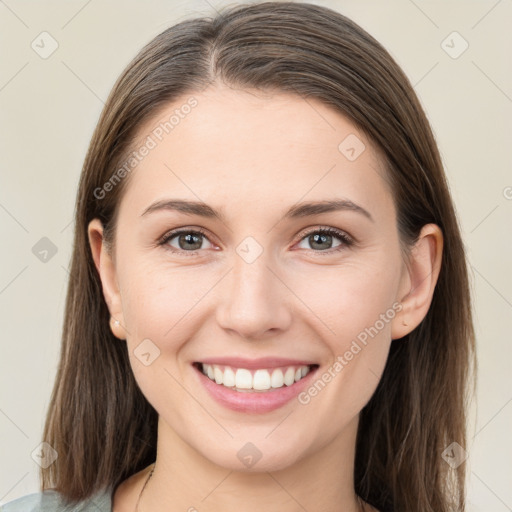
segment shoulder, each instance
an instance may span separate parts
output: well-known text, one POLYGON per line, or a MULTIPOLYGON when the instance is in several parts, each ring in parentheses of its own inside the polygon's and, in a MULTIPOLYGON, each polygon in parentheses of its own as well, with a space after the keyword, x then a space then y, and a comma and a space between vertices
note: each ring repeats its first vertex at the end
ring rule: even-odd
POLYGON ((112 508, 111 490, 107 489, 96 494, 90 498, 75 504, 69 504, 64 501, 62 496, 56 490, 47 490, 26 495, 0 506, 0 512, 111 512, 112 508))

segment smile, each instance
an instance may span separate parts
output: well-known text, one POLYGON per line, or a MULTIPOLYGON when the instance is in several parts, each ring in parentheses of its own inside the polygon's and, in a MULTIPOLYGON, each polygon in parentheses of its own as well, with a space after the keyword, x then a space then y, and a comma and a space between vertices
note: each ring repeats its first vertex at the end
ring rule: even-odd
POLYGON ((206 363, 196 362, 192 364, 200 385, 211 398, 221 406, 240 413, 248 413, 259 414, 268 413, 280 408, 293 401, 311 382, 319 368, 319 364, 309 364, 305 361, 298 362, 286 361, 266 360, 253 361, 249 364, 245 359, 245 364, 248 368, 243 368, 244 361, 232 359, 229 366, 218 361, 206 363))
POLYGON ((307 375, 315 365, 289 366, 267 369, 266 368, 256 369, 237 368, 229 366, 201 363, 196 363, 201 372, 211 380, 222 386, 233 389, 240 392, 264 392, 281 388, 285 386, 290 386, 299 381, 307 375))

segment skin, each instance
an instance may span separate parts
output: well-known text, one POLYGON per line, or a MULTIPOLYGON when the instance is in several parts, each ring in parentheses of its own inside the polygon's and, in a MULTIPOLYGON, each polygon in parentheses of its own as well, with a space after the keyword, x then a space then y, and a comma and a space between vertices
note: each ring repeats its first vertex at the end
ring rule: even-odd
MULTIPOLYGON (((298 511, 355 512, 360 510, 354 490, 353 474, 356 436, 360 412, 374 393, 383 371, 392 339, 399 339, 414 329, 428 312, 439 271, 442 249, 442 233, 436 225, 425 225, 407 259, 401 251, 394 206, 382 160, 370 141, 345 117, 316 100, 282 93, 268 94, 216 85, 194 96, 199 103, 133 170, 121 201, 113 255, 104 246, 100 220, 89 223, 89 241, 111 316, 121 323, 110 325, 115 335, 128 344, 131 366, 141 390, 159 414, 156 469, 142 495, 140 511, 298 511), (403 306, 350 362, 306 405, 293 400, 275 411, 263 414, 246 414, 226 409, 212 400, 197 378, 191 363, 209 357, 226 355, 253 358, 268 356, 294 357, 318 362, 320 376, 350 348, 353 339, 399 302, 403 306), (347 210, 283 220, 284 211, 298 202, 336 199, 348 199, 370 212, 373 221, 358 212, 347 210), (201 201, 224 213, 226 221, 164 210, 140 216, 151 203, 166 198, 201 201), (196 252, 176 236, 164 246, 157 246, 158 239, 174 228, 200 228, 208 232, 196 252), (334 236, 316 247, 309 236, 321 227, 335 227, 357 240, 349 247, 334 236), (355 134, 367 147, 355 161, 349 161, 337 148, 348 134, 355 134), (146 367, 132 353, 148 337, 160 349, 160 355, 146 367), (250 235, 264 250, 254 262, 248 264, 235 250, 250 235), (251 469, 243 466, 236 454, 248 441, 254 444, 263 455, 251 469)), ((124 481, 114 493, 114 512, 133 512, 149 468, 124 481)), ((168 105, 139 131, 143 141, 153 128, 187 100, 190 94, 168 105)))

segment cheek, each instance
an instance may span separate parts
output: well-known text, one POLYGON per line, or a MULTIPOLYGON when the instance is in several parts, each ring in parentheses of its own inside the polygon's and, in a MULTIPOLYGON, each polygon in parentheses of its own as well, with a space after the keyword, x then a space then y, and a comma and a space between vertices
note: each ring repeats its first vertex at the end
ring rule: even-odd
POLYGON ((168 267, 159 263, 142 261, 138 262, 134 261, 129 268, 124 269, 122 285, 122 302, 125 324, 133 341, 145 338, 153 338, 162 342, 176 338, 175 330, 191 320, 194 314, 195 307, 211 286, 203 279, 199 277, 199 273, 190 267, 177 269, 168 267))
MULTIPOLYGON (((303 403, 309 403, 332 416, 335 426, 343 423, 357 414, 370 399, 378 384, 386 363, 391 343, 391 324, 401 306, 395 300, 401 269, 399 257, 376 255, 372 260, 354 262, 338 268, 312 273, 304 283, 301 279, 301 292, 307 299, 307 304, 318 318, 313 328, 323 336, 322 341, 328 348, 329 360, 324 362, 324 371, 317 376, 316 385, 306 392, 303 403)), ((332 434, 337 430, 333 427, 332 434)))
POLYGON ((397 311, 387 282, 380 282, 377 286, 370 278, 366 281, 362 278, 353 282, 345 280, 344 285, 338 291, 318 300, 317 306, 321 307, 323 302, 324 311, 330 311, 331 315, 324 321, 336 332, 325 334, 322 340, 328 349, 329 359, 308 389, 299 397, 306 410, 315 411, 306 414, 307 418, 329 418, 328 424, 322 423, 307 419, 312 431, 317 430, 317 436, 327 442, 338 434, 340 427, 346 425, 357 416, 369 401, 377 388, 386 364, 391 343, 391 323, 397 311))
POLYGON ((196 314, 199 310, 198 303, 205 294, 205 286, 191 270, 164 268, 158 263, 151 263, 133 259, 122 271, 120 282, 124 320, 127 331, 127 340, 130 362, 135 379, 146 398, 156 410, 179 417, 183 414, 183 405, 186 401, 187 397, 179 383, 184 381, 183 368, 175 363, 181 349, 200 327, 196 314))
POLYGON ((384 337, 390 334, 390 320, 396 311, 393 307, 399 282, 400 266, 396 261, 389 262, 382 258, 378 260, 370 262, 355 262, 334 268, 317 268, 301 274, 300 279, 294 278, 294 291, 313 314, 309 315, 316 331, 329 340, 336 340, 335 343, 328 342, 338 351, 344 351, 347 344, 363 332, 377 323, 377 327, 384 337), (382 315, 387 317, 382 325, 382 315))

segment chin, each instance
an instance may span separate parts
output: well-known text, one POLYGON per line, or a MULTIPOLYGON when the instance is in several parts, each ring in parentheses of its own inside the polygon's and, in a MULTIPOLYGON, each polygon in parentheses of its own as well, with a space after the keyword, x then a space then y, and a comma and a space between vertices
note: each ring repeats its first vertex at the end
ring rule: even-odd
POLYGON ((298 440, 294 443, 289 437, 286 445, 279 439, 265 439, 269 432, 268 428, 265 428, 265 432, 259 436, 244 435, 242 440, 235 438, 223 443, 218 440, 198 449, 200 453, 214 464, 232 471, 247 473, 270 472, 279 471, 291 466, 306 455, 304 443, 298 440), (212 451, 212 446, 216 447, 212 451))

